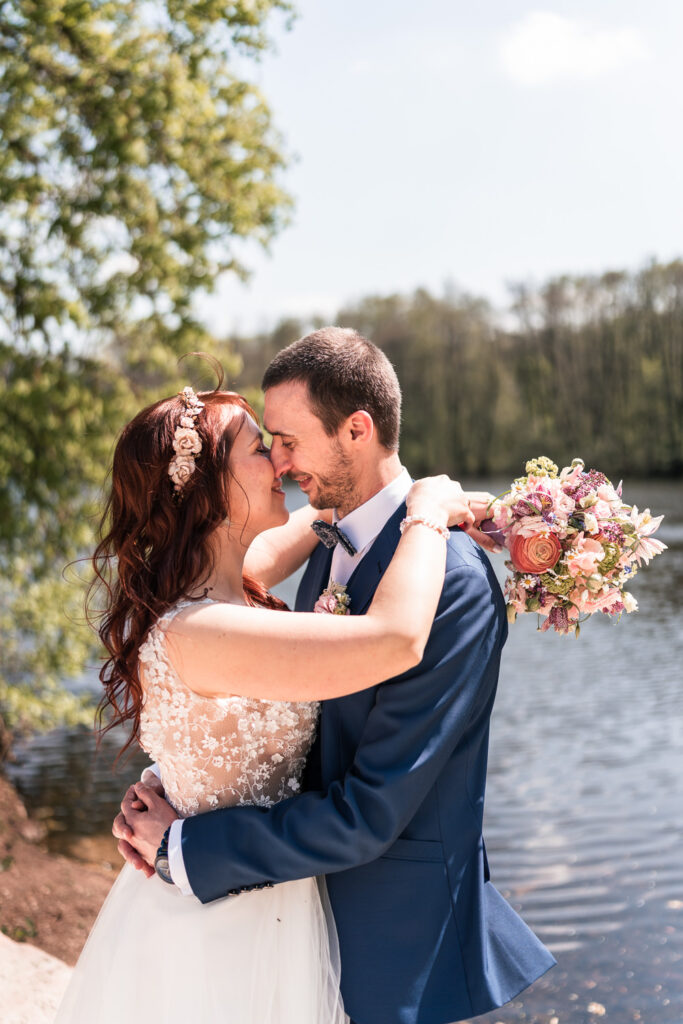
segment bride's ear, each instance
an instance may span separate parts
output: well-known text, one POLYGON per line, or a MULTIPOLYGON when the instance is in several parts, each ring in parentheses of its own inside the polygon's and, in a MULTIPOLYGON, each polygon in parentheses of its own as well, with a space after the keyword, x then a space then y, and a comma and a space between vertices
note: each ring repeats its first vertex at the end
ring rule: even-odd
POLYGON ((365 444, 372 440, 375 434, 374 422, 371 415, 366 410, 358 410, 348 417, 345 427, 352 442, 356 443, 365 444))

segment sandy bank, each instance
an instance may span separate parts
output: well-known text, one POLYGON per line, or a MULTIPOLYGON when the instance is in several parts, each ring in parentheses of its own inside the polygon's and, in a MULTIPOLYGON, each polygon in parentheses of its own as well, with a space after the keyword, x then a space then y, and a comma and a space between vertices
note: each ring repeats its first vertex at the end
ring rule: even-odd
POLYGON ((15 942, 0 933, 0 990, 2 997, 0 1008, 0 1021, 4 1024, 50 1024, 53 1018, 69 979, 72 969, 60 960, 28 944, 15 942))

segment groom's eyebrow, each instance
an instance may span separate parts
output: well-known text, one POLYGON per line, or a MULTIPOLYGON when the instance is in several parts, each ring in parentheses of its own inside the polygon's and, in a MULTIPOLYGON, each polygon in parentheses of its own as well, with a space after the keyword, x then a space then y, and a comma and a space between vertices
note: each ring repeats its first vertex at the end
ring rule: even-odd
POLYGON ((293 433, 285 430, 271 430, 264 421, 264 427, 269 434, 273 437, 278 436, 294 436, 293 433))

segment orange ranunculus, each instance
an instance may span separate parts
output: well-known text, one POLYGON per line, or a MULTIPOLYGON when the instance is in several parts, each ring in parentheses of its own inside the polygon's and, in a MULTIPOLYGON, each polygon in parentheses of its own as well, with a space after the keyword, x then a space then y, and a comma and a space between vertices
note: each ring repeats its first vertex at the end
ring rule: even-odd
POLYGON ((543 532, 527 536, 517 535, 512 542, 510 549, 511 559, 516 569, 521 572, 536 573, 542 573, 553 567, 561 554, 562 548, 558 537, 553 532, 543 532))

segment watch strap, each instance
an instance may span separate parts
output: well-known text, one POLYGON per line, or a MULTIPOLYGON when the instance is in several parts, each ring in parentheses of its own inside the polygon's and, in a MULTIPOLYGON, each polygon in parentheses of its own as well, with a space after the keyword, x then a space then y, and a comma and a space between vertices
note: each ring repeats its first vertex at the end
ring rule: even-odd
POLYGON ((171 826, 169 826, 164 833, 156 854, 154 866, 157 874, 163 881, 169 884, 174 884, 170 871, 169 855, 168 850, 171 826))

